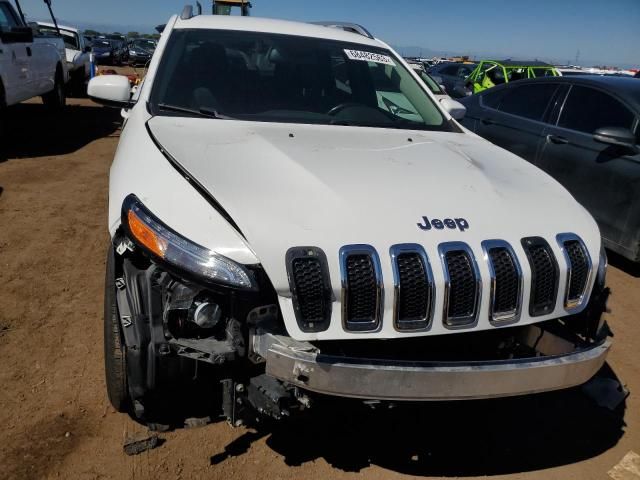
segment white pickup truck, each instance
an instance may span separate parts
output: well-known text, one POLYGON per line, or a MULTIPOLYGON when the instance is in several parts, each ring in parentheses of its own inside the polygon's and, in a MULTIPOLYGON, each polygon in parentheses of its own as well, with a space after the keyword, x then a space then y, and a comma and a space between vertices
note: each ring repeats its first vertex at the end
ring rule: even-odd
POLYGON ((31 27, 26 24, 22 14, 17 12, 8 0, 0 0, 0 129, 5 115, 4 108, 34 97, 42 96, 44 104, 57 110, 65 105, 64 87, 68 76, 64 52, 64 42, 59 36, 35 35, 31 27))
POLYGON ((597 224, 560 184, 522 159, 474 135, 456 122, 466 111, 452 99, 439 100, 394 50, 359 26, 334 23, 324 26, 255 18, 197 15, 188 9, 168 22, 143 84, 133 95, 126 76, 98 76, 89 82, 88 95, 105 104, 125 108, 126 121, 110 175, 108 256, 105 297, 105 359, 108 397, 118 410, 132 409, 140 419, 153 420, 155 407, 176 409, 175 398, 198 403, 203 396, 186 393, 196 377, 220 392, 213 403, 234 426, 258 412, 280 419, 328 395, 384 402, 480 399, 529 394, 577 386, 589 380, 603 365, 612 341, 603 318, 608 292, 605 283, 606 261, 597 224))
POLYGON ((69 75, 68 91, 72 94, 81 96, 86 93, 86 85, 90 77, 90 55, 91 47, 87 45, 81 31, 74 27, 59 25, 56 27, 55 23, 45 22, 37 22, 40 33, 57 35, 57 28, 64 42, 66 59, 69 75))

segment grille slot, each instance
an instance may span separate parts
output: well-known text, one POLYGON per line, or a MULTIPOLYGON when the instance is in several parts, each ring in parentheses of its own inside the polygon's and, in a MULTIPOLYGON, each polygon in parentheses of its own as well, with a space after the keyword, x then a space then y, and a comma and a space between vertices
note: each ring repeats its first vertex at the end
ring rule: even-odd
POLYGON ((495 241, 486 241, 482 243, 489 265, 491 276, 491 289, 490 322, 511 322, 519 320, 522 291, 522 272, 516 254, 507 242, 497 240, 495 241))
POLYGON ((456 242, 440 245, 440 252, 445 273, 446 286, 444 316, 445 325, 451 328, 471 326, 476 323, 481 289, 481 280, 474 257, 470 249, 466 244, 456 242))
POLYGON ((327 330, 330 321, 332 306, 332 298, 331 287, 325 255, 321 250, 313 247, 291 248, 287 254, 287 267, 296 318, 301 329, 306 332, 317 332, 327 330))
POLYGON ((382 278, 377 254, 373 248, 365 245, 355 245, 342 248, 340 253, 343 284, 343 320, 345 328, 352 331, 374 331, 379 327, 381 318, 383 293, 382 278))
POLYGON ((423 248, 419 245, 406 244, 408 245, 398 245, 391 247, 390 251, 394 276, 395 295, 394 300, 394 317, 396 330, 422 330, 430 327, 434 294, 434 286, 431 268, 423 248))
POLYGON ((565 298, 565 308, 569 310, 574 310, 583 305, 592 267, 591 259, 584 244, 580 238, 573 234, 564 234, 558 236, 558 242, 563 251, 567 265, 567 280, 565 298))
POLYGON ((540 316, 549 314, 554 311, 557 296, 559 271, 556 259, 549 245, 544 239, 537 237, 523 239, 522 242, 528 257, 532 275, 530 303, 529 308, 531 316, 540 316))

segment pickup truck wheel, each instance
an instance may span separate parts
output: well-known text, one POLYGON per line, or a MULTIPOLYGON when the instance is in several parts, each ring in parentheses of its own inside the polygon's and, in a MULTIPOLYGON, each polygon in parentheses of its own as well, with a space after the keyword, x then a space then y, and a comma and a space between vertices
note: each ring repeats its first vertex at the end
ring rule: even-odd
POLYGON ((54 87, 52 91, 42 96, 43 103, 52 110, 58 111, 63 109, 66 103, 65 87, 61 71, 59 68, 56 72, 54 87))
POLYGON ((126 364, 126 357, 122 339, 119 315, 116 298, 115 271, 115 256, 113 248, 110 244, 107 258, 104 303, 104 342, 105 372, 108 397, 114 408, 121 413, 129 410, 130 400, 127 383, 126 364))
POLYGON ((74 77, 72 86, 74 93, 75 97, 82 98, 86 97, 87 91, 87 87, 85 82, 84 69, 79 69, 76 73, 74 77))

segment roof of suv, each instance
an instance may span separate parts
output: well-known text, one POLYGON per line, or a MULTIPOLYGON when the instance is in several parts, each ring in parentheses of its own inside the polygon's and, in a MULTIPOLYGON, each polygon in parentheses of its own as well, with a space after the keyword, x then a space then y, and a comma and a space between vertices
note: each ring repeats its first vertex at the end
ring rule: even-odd
POLYGON ((178 16, 174 28, 179 29, 213 29, 247 31, 291 35, 327 39, 387 48, 385 44, 377 40, 371 39, 359 34, 348 32, 340 29, 298 22, 252 17, 217 15, 200 15, 184 20, 178 16))

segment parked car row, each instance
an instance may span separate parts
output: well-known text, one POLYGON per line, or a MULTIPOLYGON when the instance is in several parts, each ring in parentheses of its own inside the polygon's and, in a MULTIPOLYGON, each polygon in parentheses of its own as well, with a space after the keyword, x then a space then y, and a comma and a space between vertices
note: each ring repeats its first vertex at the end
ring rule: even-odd
POLYGON ((120 65, 124 64, 137 65, 145 65, 149 62, 157 44, 154 40, 142 38, 128 39, 112 35, 107 37, 98 37, 93 40, 93 47, 97 63, 108 65, 120 65))

